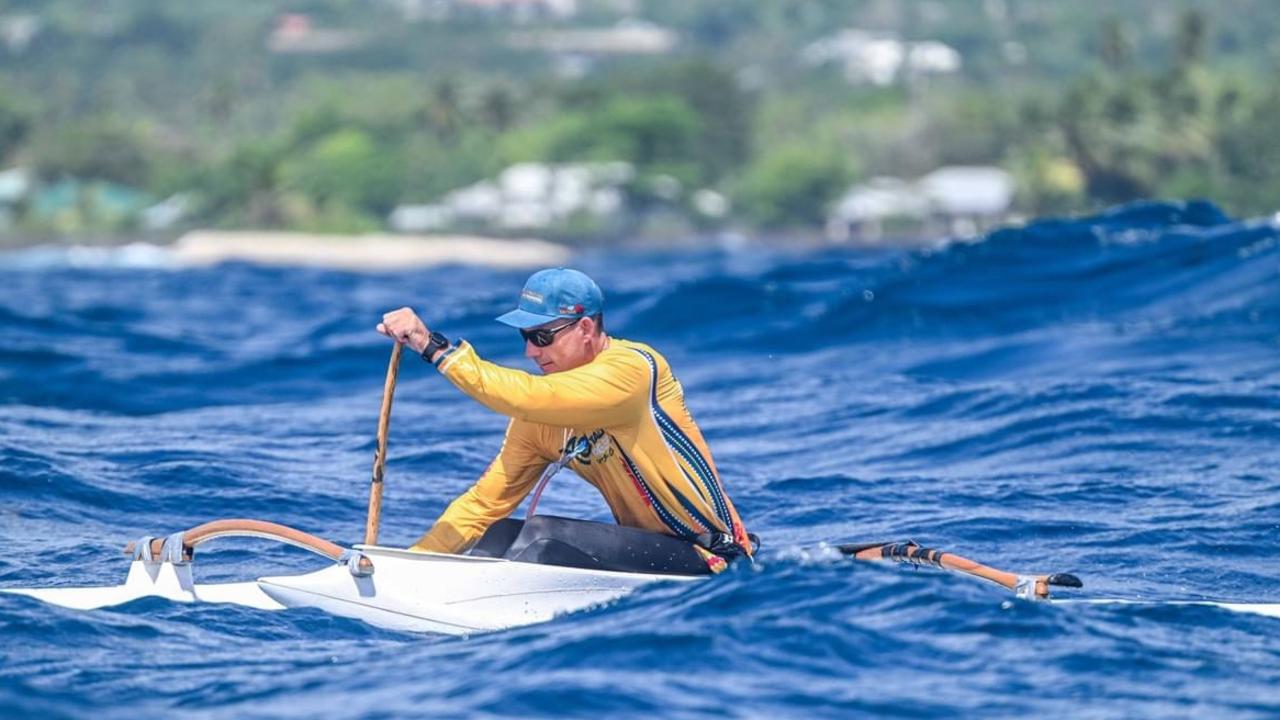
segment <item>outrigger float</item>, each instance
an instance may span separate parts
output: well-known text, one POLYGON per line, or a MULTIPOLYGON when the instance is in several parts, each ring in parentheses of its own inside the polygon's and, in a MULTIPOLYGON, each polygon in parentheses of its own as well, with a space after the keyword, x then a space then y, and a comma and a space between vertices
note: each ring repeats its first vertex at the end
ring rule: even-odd
MULTIPOLYGON (((494 527, 470 552, 462 555, 414 551, 377 545, 389 421, 402 347, 398 342, 393 348, 383 393, 364 542, 347 548, 293 528, 261 520, 235 519, 213 521, 163 538, 144 537, 124 548, 133 558, 124 584, 105 587, 8 588, 0 592, 23 595, 68 608, 90 610, 119 605, 145 597, 159 597, 179 602, 227 603, 261 609, 313 608, 394 630, 461 635, 529 625, 614 600, 644 585, 659 582, 689 583, 705 580, 709 575, 674 572, 660 563, 657 539, 651 552, 645 549, 644 530, 611 526, 610 532, 629 533, 629 549, 651 554, 650 571, 636 572, 634 561, 623 568, 609 558, 586 555, 529 559, 529 524, 509 520, 500 533, 494 527), (306 574, 266 577, 253 581, 204 584, 196 582, 193 572, 195 548, 203 543, 223 537, 255 537, 291 544, 330 559, 328 566, 306 574)), ((998 570, 951 553, 925 548, 909 542, 834 545, 840 554, 862 560, 887 560, 935 567, 988 580, 1027 600, 1048 600, 1053 587, 1082 588, 1081 580, 1071 574, 1021 575, 998 570)), ((1193 602, 1280 617, 1280 604, 1263 605, 1193 602)), ((1121 600, 1081 600, 1085 602, 1133 602, 1121 600)), ((588 524, 584 521, 556 519, 561 522, 588 524)))

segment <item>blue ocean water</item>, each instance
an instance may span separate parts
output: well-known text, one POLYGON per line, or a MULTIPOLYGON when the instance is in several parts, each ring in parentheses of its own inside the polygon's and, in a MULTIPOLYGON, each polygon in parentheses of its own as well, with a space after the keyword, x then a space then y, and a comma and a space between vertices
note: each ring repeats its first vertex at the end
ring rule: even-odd
MULTIPOLYGON (((651 343, 668 355, 748 527, 765 539, 760 559, 693 588, 656 585, 607 606, 531 627, 465 638, 407 635, 308 610, 275 612, 150 600, 85 614, 0 594, 0 716, 126 718, 554 716, 783 717, 1280 717, 1280 620, 1201 606, 1016 603, 996 587, 945 573, 833 559, 820 542, 910 538, 1017 571, 1078 573, 1087 587, 1075 596, 1280 602, 1280 220, 1232 221, 1210 205, 1144 203, 1078 221, 1047 221, 934 251, 773 250, 585 253, 576 263, 605 287, 611 333, 651 343)), ((349 544, 361 537, 388 344, 372 330, 382 311, 412 304, 436 327, 504 363, 527 368, 518 336, 491 320, 512 302, 526 273, 457 267, 379 275, 233 265, 207 269, 167 268, 161 256, 134 251, 0 255, 0 586, 116 584, 125 574, 124 542, 228 516, 271 519, 349 544)), ((405 358, 392 421, 381 542, 409 545, 496 452, 505 421, 464 398, 427 365, 405 358)), ((315 569, 316 556, 262 541, 233 540, 202 546, 196 574, 205 581, 315 569)), ((589 487, 562 473, 544 495, 539 511, 605 520, 608 510, 589 487)))

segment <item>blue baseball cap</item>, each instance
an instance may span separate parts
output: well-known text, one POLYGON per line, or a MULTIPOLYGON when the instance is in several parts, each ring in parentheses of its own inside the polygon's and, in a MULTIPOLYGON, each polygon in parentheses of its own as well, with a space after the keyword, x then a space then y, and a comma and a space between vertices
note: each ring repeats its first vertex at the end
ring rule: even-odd
POLYGON ((520 295, 517 308, 498 317, 498 321, 519 329, 528 329, 559 318, 576 319, 601 313, 603 309, 603 296, 601 290, 591 278, 579 271, 567 268, 551 268, 536 272, 528 279, 520 295))

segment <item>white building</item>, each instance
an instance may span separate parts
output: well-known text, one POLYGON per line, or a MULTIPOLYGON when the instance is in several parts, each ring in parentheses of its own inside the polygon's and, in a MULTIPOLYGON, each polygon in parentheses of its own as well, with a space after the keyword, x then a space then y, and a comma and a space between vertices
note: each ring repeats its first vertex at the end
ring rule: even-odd
POLYGON ((935 41, 906 42, 887 34, 878 34, 858 29, 846 29, 808 45, 801 52, 801 61, 814 67, 832 64, 840 65, 846 80, 852 84, 890 85, 900 77, 910 77, 928 74, 951 74, 959 71, 962 66, 962 55, 946 44, 935 41))
POLYGON ((42 31, 45 23, 39 16, 32 14, 16 14, 0 16, 0 40, 8 51, 15 55, 20 55, 26 51, 32 42, 42 31))
POLYGON ((460 225, 478 226, 504 230, 541 230, 555 227, 578 215, 589 215, 601 220, 610 218, 622 210, 624 198, 621 186, 632 179, 635 171, 630 164, 622 162, 550 165, 537 163, 523 163, 507 167, 495 178, 452 191, 433 204, 400 206, 393 211, 388 219, 390 226, 398 232, 422 232, 440 230, 460 225))
POLYGON ((918 180, 917 184, 923 196, 928 199, 935 213, 950 216, 966 216, 976 218, 993 217, 1005 214, 1011 205, 1015 192, 1014 180, 1009 173, 997 167, 985 166, 950 166, 937 169, 918 180))
POLYGON ((19 202, 31 191, 32 185, 31 173, 24 168, 12 168, 0 171, 0 205, 10 205, 19 202))
POLYGON ((636 19, 623 19, 613 26, 602 28, 551 30, 514 33, 508 38, 508 45, 518 49, 538 49, 559 54, 591 56, 644 55, 660 55, 668 53, 677 45, 678 37, 675 32, 648 21, 636 19))
POLYGON ((406 233, 431 231, 446 228, 454 222, 454 217, 452 211, 443 205, 433 204, 423 204, 419 205, 400 205, 391 212, 388 218, 388 225, 393 231, 406 233))
POLYGON ((140 211, 139 218, 143 229, 156 231, 169 229, 175 226, 187 217, 192 208, 193 204, 191 197, 184 193, 178 193, 140 211))
POLYGON ((32 174, 23 168, 12 168, 0 171, 0 229, 8 228, 14 222, 15 207, 27 197, 32 189, 32 174))
POLYGON ((277 17, 275 26, 267 39, 266 46, 269 51, 276 54, 295 54, 299 55, 335 53, 348 51, 366 45, 366 37, 361 33, 345 30, 316 27, 311 17, 301 13, 286 13, 277 17))
POLYGON ((850 188, 833 207, 827 221, 827 236, 835 242, 877 243, 892 235, 915 235, 921 237, 973 237, 1007 220, 1014 198, 1015 186, 1012 176, 1001 168, 984 166, 952 166, 940 168, 914 181, 886 177, 876 178, 850 188))

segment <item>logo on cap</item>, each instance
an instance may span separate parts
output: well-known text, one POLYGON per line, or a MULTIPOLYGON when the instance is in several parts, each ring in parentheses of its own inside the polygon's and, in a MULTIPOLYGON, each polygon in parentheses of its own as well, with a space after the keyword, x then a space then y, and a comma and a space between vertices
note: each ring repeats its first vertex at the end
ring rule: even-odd
POLYGON ((535 303, 542 303, 544 299, 543 295, 528 289, 523 289, 521 295, 522 299, 525 299, 535 303))

